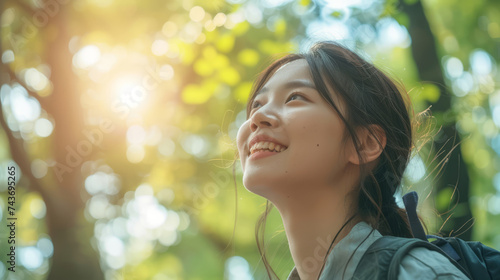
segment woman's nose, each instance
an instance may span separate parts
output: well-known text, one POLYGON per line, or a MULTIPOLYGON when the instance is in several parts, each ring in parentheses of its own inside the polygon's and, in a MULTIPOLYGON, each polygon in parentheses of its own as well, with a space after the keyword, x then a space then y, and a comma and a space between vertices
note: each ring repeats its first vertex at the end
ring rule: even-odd
POLYGON ((278 119, 275 114, 271 112, 265 108, 261 108, 255 112, 251 118, 251 128, 252 132, 256 130, 257 130, 258 127, 265 128, 265 127, 270 128, 276 127, 278 124, 278 119))

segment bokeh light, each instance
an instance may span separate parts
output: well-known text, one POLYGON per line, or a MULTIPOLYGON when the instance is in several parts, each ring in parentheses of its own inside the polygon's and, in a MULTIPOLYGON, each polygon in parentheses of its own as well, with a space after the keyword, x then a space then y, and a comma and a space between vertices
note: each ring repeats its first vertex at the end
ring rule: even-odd
POLYGON ((36 247, 29 246, 27 247, 23 247, 19 248, 19 260, 21 264, 29 270, 34 270, 38 268, 42 265, 43 261, 43 256, 39 249, 36 247))
POLYGON ((35 178, 42 178, 47 174, 48 168, 48 164, 44 161, 40 159, 34 159, 31 164, 31 171, 32 173, 35 178))
POLYGON ((24 74, 27 85, 37 91, 40 91, 44 89, 49 85, 49 81, 45 75, 36 69, 34 68, 30 68, 24 72, 24 74))
POLYGON ((7 64, 13 62, 15 60, 15 56, 13 51, 11 50, 7 50, 3 52, 1 58, 2 63, 7 64))
POLYGON ((202 7, 198 6, 194 6, 193 9, 192 7, 189 13, 189 17, 192 18, 190 19, 196 22, 200 22, 205 16, 205 11, 202 7))
POLYGON ((202 157, 207 154, 208 150, 208 146, 205 139, 202 137, 198 135, 189 135, 185 136, 182 142, 182 146, 184 150, 188 153, 197 157, 202 157))
POLYGON ((458 78, 463 74, 463 70, 464 70, 462 62, 457 58, 455 57, 451 57, 447 59, 445 63, 446 67, 445 68, 446 72, 450 78, 458 78))
POLYGON ((425 176, 426 172, 425 166, 423 161, 422 160, 419 156, 414 156, 410 161, 405 171, 404 176, 410 180, 412 182, 417 182, 423 178, 425 176))
POLYGON ((145 150, 143 146, 141 145, 137 145, 131 144, 133 145, 128 146, 126 154, 128 161, 132 163, 139 163, 144 159, 145 155, 145 150))
POLYGON ((114 174, 110 174, 100 171, 90 175, 85 179, 85 188, 89 194, 93 195, 101 193, 111 195, 117 194, 119 189, 119 180, 114 174))
POLYGON ((37 247, 40 251, 42 255, 46 258, 52 257, 54 249, 52 242, 49 238, 43 237, 37 241, 37 247))
POLYGON ((34 198, 31 200, 30 207, 30 211, 33 217, 40 219, 44 218, 46 214, 46 208, 45 204, 43 200, 39 198, 34 198))
POLYGON ((254 279, 250 271, 250 267, 248 263, 243 257, 238 256, 234 256, 229 258, 226 260, 226 274, 229 280, 235 280, 237 279, 240 280, 252 280, 254 279))
POLYGON ((475 50, 470 56, 470 58, 471 68, 475 75, 484 76, 489 74, 492 72, 493 68, 492 60, 489 54, 482 50, 475 50))
POLYGON ((34 132, 40 137, 46 137, 50 136, 54 128, 53 123, 48 120, 44 118, 39 118, 41 119, 36 120, 34 126, 34 132))
POLYGON ((158 39, 153 42, 151 49, 152 53, 157 56, 161 56, 166 54, 168 50, 168 42, 164 40, 160 40, 158 39))
POLYGON ((74 66, 79 68, 84 69, 88 68, 98 62, 101 56, 101 52, 100 50, 97 46, 93 45, 89 45, 82 48, 75 54, 73 58, 73 62, 74 66))
POLYGON ((146 138, 146 133, 143 127, 136 125, 129 127, 129 129, 127 131, 127 140, 132 144, 136 144, 138 145, 143 144, 146 138))
POLYGON ((39 102, 34 98, 28 96, 26 89, 19 85, 15 85, 10 91, 9 97, 9 101, 13 115, 18 122, 27 122, 36 120, 40 116, 41 108, 39 102))

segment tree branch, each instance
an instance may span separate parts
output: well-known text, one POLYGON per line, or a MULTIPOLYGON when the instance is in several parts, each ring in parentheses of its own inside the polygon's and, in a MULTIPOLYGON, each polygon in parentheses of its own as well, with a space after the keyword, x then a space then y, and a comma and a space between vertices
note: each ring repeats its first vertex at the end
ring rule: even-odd
POLYGON ((40 104, 42 108, 47 109, 46 106, 45 100, 41 98, 38 94, 30 90, 28 86, 22 81, 20 80, 11 68, 7 65, 6 64, 3 68, 7 70, 5 71, 9 74, 10 78, 18 83, 22 86, 28 91, 29 95, 36 99, 40 104))

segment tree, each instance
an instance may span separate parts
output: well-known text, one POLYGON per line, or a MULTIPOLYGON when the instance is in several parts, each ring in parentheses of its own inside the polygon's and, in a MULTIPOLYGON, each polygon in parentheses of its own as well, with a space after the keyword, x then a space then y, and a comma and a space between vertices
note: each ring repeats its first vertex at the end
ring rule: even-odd
POLYGON ((458 229, 464 229, 454 233, 466 240, 471 240, 473 221, 469 203, 469 186, 470 188, 468 169, 463 159, 460 147, 461 137, 456 128, 456 121, 450 115, 452 109, 451 100, 452 96, 444 79, 435 40, 420 0, 409 5, 404 1, 399 1, 402 11, 407 14, 409 19, 408 30, 412 39, 412 55, 418 70, 419 80, 436 85, 439 90, 439 99, 431 104, 433 114, 440 117, 438 124, 442 125, 440 133, 433 140, 436 154, 430 169, 435 168, 438 179, 435 185, 437 194, 453 187, 453 196, 450 200, 453 209, 461 208, 459 212, 455 213, 446 206, 438 210, 442 212, 444 222, 441 233, 447 236, 458 229))
MULTIPOLYGON (((45 2, 42 7, 34 9, 22 2, 16 2, 12 5, 18 8, 24 19, 28 19, 27 24, 22 28, 32 28, 31 32, 40 32, 42 37, 50 37, 47 33, 55 31, 51 28, 57 27, 57 36, 47 43, 40 54, 29 53, 29 48, 33 43, 31 33, 22 33, 13 38, 13 46, 18 54, 24 52, 29 56, 34 57, 40 55, 45 63, 51 67, 53 89, 51 95, 42 98, 36 93, 30 91, 30 96, 37 98, 43 108, 57 123, 53 136, 51 146, 53 158, 60 176, 49 183, 38 179, 33 176, 31 169, 31 158, 20 135, 13 132, 8 126, 3 118, 1 124, 8 138, 12 157, 19 166, 23 174, 28 178, 31 189, 39 193, 44 200, 47 210, 47 229, 53 243, 54 251, 49 279, 104 279, 98 260, 98 254, 88 245, 93 234, 92 226, 86 223, 83 216, 85 205, 80 193, 83 183, 82 175, 72 168, 67 166, 68 160, 81 161, 80 155, 70 156, 68 148, 79 147, 82 143, 81 134, 84 127, 83 122, 84 116, 79 104, 79 97, 76 93, 76 78, 72 70, 72 55, 67 49, 71 36, 66 23, 69 16, 68 5, 62 5, 55 1, 45 2), (37 31, 35 25, 39 27, 37 31)), ((7 65, 2 65, 11 80, 24 85, 18 74, 7 65)), ((3 80, 2 84, 10 82, 3 80)))

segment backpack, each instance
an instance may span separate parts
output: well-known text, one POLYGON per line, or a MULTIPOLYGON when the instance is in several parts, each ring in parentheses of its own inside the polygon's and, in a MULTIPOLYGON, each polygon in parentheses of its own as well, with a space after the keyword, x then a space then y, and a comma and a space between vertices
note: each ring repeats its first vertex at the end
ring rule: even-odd
POLYGON ((426 235, 416 213, 416 208, 418 201, 418 197, 417 193, 413 191, 403 196, 405 206, 412 233, 415 238, 408 238, 389 236, 384 236, 375 241, 368 249, 360 261, 354 273, 353 279, 398 279, 400 264, 404 257, 413 249, 419 247, 423 247, 440 253, 448 259, 462 272, 471 279, 478 279, 482 280, 495 279, 500 279, 500 252, 485 245, 479 242, 469 242, 453 237, 442 237, 431 235, 426 235), (427 239, 436 239, 430 243, 427 239))

